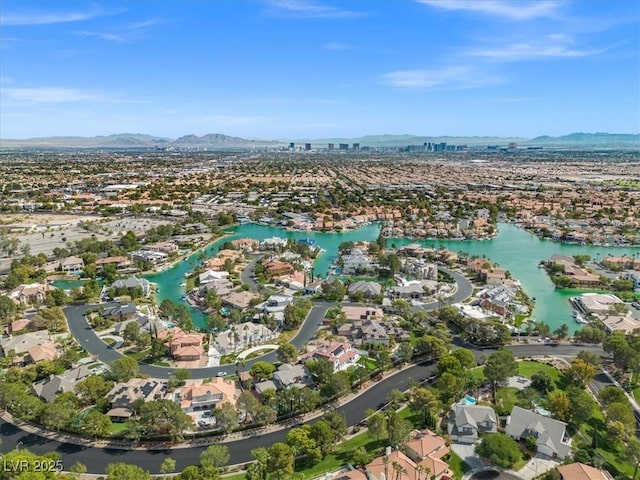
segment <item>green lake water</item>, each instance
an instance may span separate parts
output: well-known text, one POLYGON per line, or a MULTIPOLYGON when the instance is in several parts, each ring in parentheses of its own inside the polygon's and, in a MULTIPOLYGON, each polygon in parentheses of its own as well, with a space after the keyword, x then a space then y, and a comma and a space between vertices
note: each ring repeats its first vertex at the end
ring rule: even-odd
MULTIPOLYGON (((552 330, 567 322, 571 333, 581 326, 573 320, 568 298, 582 292, 556 290, 544 269, 538 268, 539 262, 557 254, 569 255, 584 254, 596 257, 630 255, 640 253, 639 249, 608 247, 569 245, 540 239, 513 224, 499 224, 499 235, 490 240, 474 241, 460 241, 400 239, 388 239, 388 246, 418 243, 436 248, 444 247, 455 252, 465 251, 470 255, 484 256, 512 273, 513 277, 521 282, 526 293, 537 299, 534 314, 537 320, 547 323, 552 330)), ((317 258, 314 266, 316 275, 326 276, 337 254, 338 246, 345 241, 373 241, 379 236, 380 224, 371 224, 358 230, 340 233, 292 232, 280 228, 251 224, 243 224, 227 230, 228 235, 211 244, 202 252, 198 252, 165 271, 144 277, 158 285, 157 302, 167 298, 179 303, 185 290, 178 285, 186 280, 184 274, 194 270, 201 261, 199 257, 203 254, 207 258, 214 256, 224 242, 245 237, 261 240, 275 236, 294 239, 311 238, 325 251, 317 258)), ((200 311, 193 309, 192 313, 195 325, 205 326, 205 317, 200 311)))

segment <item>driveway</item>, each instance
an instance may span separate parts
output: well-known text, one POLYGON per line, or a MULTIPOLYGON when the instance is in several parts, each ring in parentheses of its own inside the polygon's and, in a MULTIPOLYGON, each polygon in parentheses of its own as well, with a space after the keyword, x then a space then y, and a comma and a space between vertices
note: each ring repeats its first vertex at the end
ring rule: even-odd
POLYGON ((452 443, 451 448, 459 457, 473 469, 480 468, 484 467, 485 465, 480 458, 475 452, 475 444, 452 443))
POLYGON ((553 459, 543 455, 536 455, 516 473, 524 480, 531 480, 545 472, 560 465, 561 461, 557 459, 553 459))

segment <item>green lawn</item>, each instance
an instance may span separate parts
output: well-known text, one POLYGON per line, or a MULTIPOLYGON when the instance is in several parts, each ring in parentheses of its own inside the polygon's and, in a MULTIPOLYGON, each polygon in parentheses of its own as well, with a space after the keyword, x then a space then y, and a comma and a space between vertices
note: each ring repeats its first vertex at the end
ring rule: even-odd
POLYGON ((147 357, 149 353, 149 349, 138 352, 127 352, 126 355, 133 358, 139 362, 143 360, 147 357))
POLYGON ((452 451, 446 461, 454 474, 454 480, 460 480, 465 473, 470 470, 470 466, 465 462, 456 454, 452 451))
MULTIPOLYGON (((557 388, 561 388, 563 385, 564 379, 562 374, 552 366, 537 362, 531 361, 520 361, 518 364, 518 374, 527 378, 531 378, 537 371, 545 371, 553 380, 557 388)), ((483 371, 483 367, 476 367, 470 371, 473 378, 481 380, 485 379, 483 371)))
POLYGON ((367 370, 372 371, 376 370, 378 368, 377 363, 375 360, 367 357, 361 357, 357 362, 367 368, 367 370))
POLYGON ((345 465, 349 462, 351 455, 356 448, 363 446, 372 456, 372 458, 383 450, 385 444, 385 440, 376 440, 370 437, 369 432, 364 432, 349 440, 340 444, 334 453, 328 456, 320 462, 312 466, 307 466, 301 461, 296 462, 295 471, 304 475, 305 480, 322 475, 327 472, 335 470, 345 465))
POLYGON ((640 385, 633 388, 632 393, 634 397, 637 402, 640 402, 640 385))
POLYGON ((128 426, 128 422, 121 422, 123 423, 117 422, 113 422, 111 426, 111 434, 116 434, 121 433, 127 430, 128 426))

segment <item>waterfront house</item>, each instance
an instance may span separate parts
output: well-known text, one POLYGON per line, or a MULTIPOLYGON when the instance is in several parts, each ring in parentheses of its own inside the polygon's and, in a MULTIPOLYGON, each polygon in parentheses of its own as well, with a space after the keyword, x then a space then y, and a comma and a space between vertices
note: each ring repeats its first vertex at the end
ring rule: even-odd
POLYGON ((114 265, 117 271, 125 270, 131 267, 131 261, 127 257, 121 256, 117 256, 113 257, 100 258, 95 261, 97 271, 101 271, 106 265, 114 265))
POLYGON ((249 307, 252 301, 259 299, 259 295, 256 294, 250 291, 241 291, 237 292, 233 292, 221 297, 222 302, 224 306, 235 309, 239 310, 243 310, 249 307))
POLYGON ((65 258, 60 261, 59 269, 63 272, 71 274, 77 274, 81 273, 84 268, 84 262, 81 258, 73 256, 65 258))
POLYGON ((144 296, 148 296, 150 292, 150 282, 143 278, 139 278, 135 276, 128 277, 130 278, 116 280, 112 285, 112 288, 117 289, 140 288, 142 291, 144 296))
POLYGON ((52 291, 56 288, 52 285, 39 283, 26 284, 22 284, 10 291, 7 295, 13 302, 19 305, 31 305, 44 303, 48 292, 52 291))
POLYGON ((248 347, 264 343, 277 337, 266 325, 249 322, 239 324, 234 325, 230 328, 217 334, 213 345, 216 349, 222 355, 228 354, 243 350, 248 347))
POLYGON ((378 283, 370 281, 357 281, 350 284, 348 290, 348 294, 351 296, 357 293, 361 293, 366 298, 371 299, 377 297, 381 294, 382 290, 382 286, 378 283))
POLYGON ((222 280, 228 280, 229 272, 223 271, 207 270, 199 274, 199 283, 202 285, 213 281, 222 280))
POLYGON ((243 239, 238 239, 231 241, 232 245, 237 249, 250 253, 257 249, 259 245, 259 241, 251 238, 241 238, 243 239))
POLYGON ((264 267, 266 274, 269 278, 282 275, 287 275, 293 273, 294 268, 291 264, 277 259, 273 259, 265 263, 264 267))

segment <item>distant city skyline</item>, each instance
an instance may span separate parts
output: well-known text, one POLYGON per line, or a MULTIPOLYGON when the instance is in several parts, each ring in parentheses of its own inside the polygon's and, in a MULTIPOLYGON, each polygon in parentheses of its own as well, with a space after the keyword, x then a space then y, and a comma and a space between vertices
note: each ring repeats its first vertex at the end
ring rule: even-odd
POLYGON ((270 0, 198 2, 124 1, 42 1, 4 0, 0 15, 0 138, 107 135, 126 131, 173 138, 189 133, 200 135, 217 132, 247 138, 316 138, 390 134, 523 137, 588 132, 640 133, 640 1, 403 0, 393 1, 270 0))

